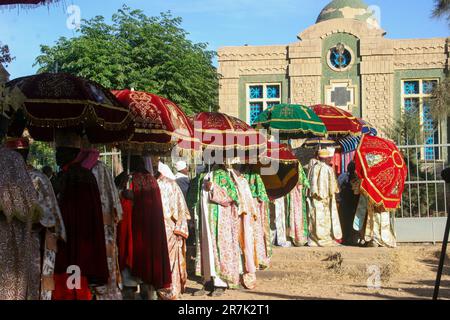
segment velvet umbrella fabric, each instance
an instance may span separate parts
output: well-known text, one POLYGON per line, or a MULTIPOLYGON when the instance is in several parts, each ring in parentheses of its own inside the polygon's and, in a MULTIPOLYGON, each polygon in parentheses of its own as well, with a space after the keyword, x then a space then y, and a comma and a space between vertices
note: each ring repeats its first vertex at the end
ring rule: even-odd
POLYGON ((34 140, 53 142, 55 129, 66 129, 71 130, 76 129, 81 132, 85 132, 91 143, 108 143, 125 140, 131 135, 133 127, 132 117, 128 109, 121 105, 119 101, 105 88, 95 82, 66 73, 45 73, 37 75, 19 78, 7 83, 7 87, 20 89, 25 98, 22 110, 16 112, 16 116, 12 122, 10 130, 15 131, 15 128, 25 125, 28 129, 34 140))
POLYGON ((399 208, 403 192, 408 171, 404 158, 395 144, 391 141, 381 138, 368 135, 363 135, 355 157, 356 172, 361 181, 361 191, 372 201, 378 206, 382 207, 386 211, 393 211, 399 208))
POLYGON ((296 139, 304 138, 323 137, 327 137, 327 130, 321 119, 308 107, 300 105, 281 104, 270 108, 261 113, 255 124, 257 129, 267 129, 274 133, 278 132, 283 138, 296 139))
POLYGON ((63 220, 66 226, 67 241, 59 243, 56 257, 55 274, 66 274, 68 266, 78 266, 83 276, 87 278, 91 284, 92 283, 103 285, 108 283, 109 274, 107 262, 102 209, 100 195, 95 177, 89 170, 84 168, 79 164, 75 163, 62 172, 59 177, 59 181, 60 189, 58 193, 59 204, 63 220))
POLYGON ((155 153, 165 153, 171 150, 175 146, 187 150, 195 149, 199 147, 199 143, 193 138, 194 134, 192 125, 187 116, 178 105, 168 99, 151 93, 131 90, 114 90, 112 92, 123 105, 130 110, 134 120, 135 126, 133 134, 121 149, 129 148, 133 150, 143 151, 155 153))
POLYGON ((0 6, 14 6, 19 5, 26 8, 29 7, 34 7, 42 5, 48 5, 59 1, 61 0, 0 0, 0 6))
POLYGON ((255 167, 257 172, 260 174, 266 189, 268 195, 271 201, 283 197, 291 192, 297 184, 299 179, 299 161, 295 155, 290 151, 287 145, 275 143, 276 142, 268 142, 267 148, 265 152, 261 154, 259 164, 255 167))
POLYGON ((223 113, 215 112, 203 112, 196 115, 193 120, 194 124, 194 138, 200 142, 201 148, 205 151, 222 152, 225 159, 242 157, 240 158, 256 159, 266 148, 266 140, 265 136, 257 131, 241 120, 223 113), (241 154, 237 154, 244 151, 245 157, 241 154))
POLYGON ((165 289, 170 287, 172 281, 166 232, 160 190, 156 180, 150 173, 133 173, 131 187, 133 194, 133 203, 122 200, 122 204, 125 204, 124 209, 124 219, 120 225, 119 230, 119 261, 121 270, 129 268, 133 276, 139 278, 147 284, 153 286, 157 289, 165 289))
POLYGON ((354 135, 356 136, 361 135, 363 125, 358 121, 358 119, 348 112, 341 109, 337 107, 325 105, 316 105, 311 107, 315 114, 322 120, 325 125, 330 136, 339 136, 354 135))

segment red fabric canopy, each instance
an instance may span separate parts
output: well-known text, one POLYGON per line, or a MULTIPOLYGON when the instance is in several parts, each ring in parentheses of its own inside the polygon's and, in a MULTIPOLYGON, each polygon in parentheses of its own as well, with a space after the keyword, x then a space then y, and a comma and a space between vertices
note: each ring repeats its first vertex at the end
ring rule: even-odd
POLYGON ((408 170, 402 154, 393 142, 385 139, 368 135, 363 136, 355 157, 356 171, 359 177, 362 181, 361 186, 361 191, 369 197, 369 199, 387 211, 391 211, 399 208, 404 188, 408 170))
POLYGON ((48 4, 52 4, 50 3, 61 1, 59 0, 0 0, 0 6, 4 5, 9 6, 13 6, 18 5, 26 7, 31 6, 36 6, 48 4))
POLYGON ((191 122, 182 110, 176 104, 169 100, 151 93, 128 90, 123 90, 119 91, 112 91, 119 101, 130 110, 135 122, 135 128, 133 136, 128 140, 128 145, 131 149, 161 153, 165 153, 169 151, 176 145, 183 149, 194 149, 199 146, 199 142, 194 143, 194 133, 191 122))
POLYGON ((197 114, 194 118, 194 132, 195 138, 199 140, 204 148, 219 150, 223 150, 223 151, 232 149, 239 150, 256 150, 260 148, 265 148, 266 140, 264 136, 255 130, 242 120, 222 113, 214 112, 205 112, 197 114))
MULTIPOLYGON (((106 143, 127 140, 133 127, 132 118, 127 108, 123 107, 117 99, 106 88, 95 82, 66 73, 45 73, 16 79, 7 83, 7 87, 20 89, 26 98, 23 107, 22 112, 28 122, 27 127, 34 139, 42 141, 54 141, 54 128, 61 128, 85 130, 91 143, 106 143)), ((12 128, 13 132, 16 124, 13 120, 12 128)))
POLYGON ((315 113, 319 116, 324 123, 327 129, 329 135, 361 135, 362 128, 362 124, 358 120, 358 119, 351 114, 339 108, 333 106, 323 105, 316 105, 311 107, 315 113))

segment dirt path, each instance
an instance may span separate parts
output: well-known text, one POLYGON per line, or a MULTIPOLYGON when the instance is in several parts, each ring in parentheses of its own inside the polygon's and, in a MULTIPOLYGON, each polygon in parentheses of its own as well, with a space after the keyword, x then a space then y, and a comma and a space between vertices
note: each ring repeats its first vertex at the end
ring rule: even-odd
MULTIPOLYGON (((230 290, 220 299, 241 300, 320 299, 344 299, 349 300, 372 299, 431 299, 433 292, 440 246, 402 246, 396 249, 343 247, 335 248, 275 248, 271 269, 257 273, 258 283, 256 290, 230 290)), ((441 290, 441 298, 450 300, 450 265, 447 259, 441 290)), ((194 279, 188 281, 188 291, 182 298, 189 300, 196 299, 190 294, 201 287, 194 279)), ((201 299, 213 299, 208 296, 201 299)))

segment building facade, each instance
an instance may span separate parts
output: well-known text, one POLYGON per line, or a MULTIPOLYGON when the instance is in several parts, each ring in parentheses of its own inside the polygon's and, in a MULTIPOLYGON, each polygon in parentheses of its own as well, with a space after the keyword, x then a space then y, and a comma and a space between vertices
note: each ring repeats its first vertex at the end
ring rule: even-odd
POLYGON ((256 119, 260 112, 274 104, 283 103, 303 104, 308 106, 320 103, 337 106, 365 119, 374 125, 381 131, 387 130, 400 116, 402 111, 414 106, 420 109, 421 120, 428 145, 447 141, 447 119, 444 119, 437 130, 428 111, 426 99, 434 88, 447 74, 449 62, 449 39, 444 38, 392 40, 385 37, 386 33, 377 22, 370 7, 361 0, 334 0, 321 11, 316 23, 298 35, 298 41, 288 45, 223 47, 218 50, 220 82, 219 102, 221 111, 240 118, 250 123, 256 119))

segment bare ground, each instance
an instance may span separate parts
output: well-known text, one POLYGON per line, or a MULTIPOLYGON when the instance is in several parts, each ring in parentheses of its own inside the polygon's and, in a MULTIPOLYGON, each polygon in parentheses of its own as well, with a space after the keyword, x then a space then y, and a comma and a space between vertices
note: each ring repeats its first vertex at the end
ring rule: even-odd
MULTIPOLYGON (((265 271, 261 271, 257 273, 258 282, 256 290, 228 290, 224 296, 218 299, 235 300, 290 300, 341 299, 345 300, 414 299, 431 299, 433 292, 441 246, 426 245, 418 246, 401 246, 396 249, 344 247, 332 248, 275 248, 271 268, 265 271), (377 273, 379 281, 377 286, 377 273)), ((446 266, 442 280, 440 298, 450 300, 450 274, 449 255, 447 255, 446 266)), ((194 277, 189 278, 187 291, 182 299, 193 300, 192 292, 202 287, 194 277)), ((214 298, 202 297, 201 300, 214 298)))

